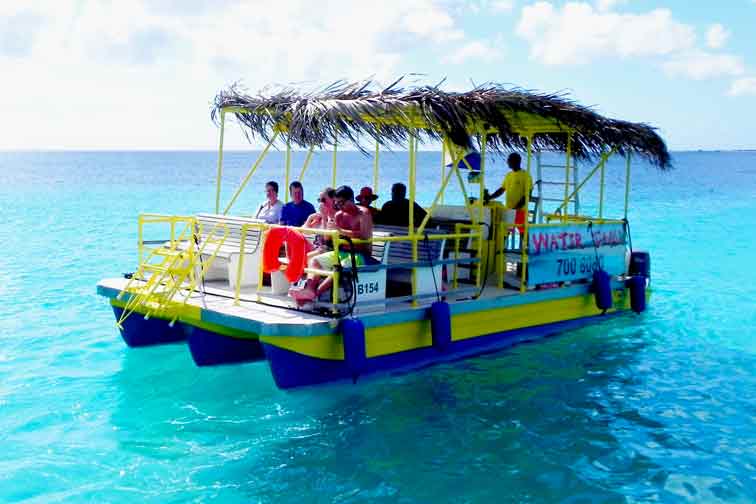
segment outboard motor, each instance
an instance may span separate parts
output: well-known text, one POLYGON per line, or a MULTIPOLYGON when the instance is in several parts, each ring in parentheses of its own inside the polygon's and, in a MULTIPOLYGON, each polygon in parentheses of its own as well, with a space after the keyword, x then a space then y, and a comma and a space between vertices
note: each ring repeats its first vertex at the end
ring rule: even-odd
POLYGON ((650 280, 650 254, 645 251, 632 251, 630 258, 628 275, 631 276, 639 275, 650 280))
POLYGON ((365 369, 367 357, 366 354, 365 329, 364 325, 361 320, 354 318, 342 319, 341 325, 341 329, 343 340, 344 356, 347 367, 352 375, 354 383, 357 378, 365 369))

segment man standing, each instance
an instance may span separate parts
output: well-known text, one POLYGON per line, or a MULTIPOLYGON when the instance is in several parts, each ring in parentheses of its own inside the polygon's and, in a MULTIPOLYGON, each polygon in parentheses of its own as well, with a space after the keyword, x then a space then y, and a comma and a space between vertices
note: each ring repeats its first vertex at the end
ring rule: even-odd
POLYGON ((486 198, 485 202, 497 198, 502 194, 506 192, 505 205, 507 209, 515 210, 515 223, 522 234, 527 213, 526 202, 526 196, 529 195, 532 189, 532 180, 529 173, 521 169, 521 156, 516 153, 511 153, 507 159, 507 164, 511 170, 505 177, 500 188, 486 198))
MULTIPOLYGON (((340 236, 351 239, 368 240, 372 238, 373 223, 370 211, 366 207, 355 205, 353 190, 347 186, 341 186, 335 191, 334 206, 337 210, 335 217, 335 226, 340 236)), ((327 252, 313 257, 310 261, 310 268, 322 270, 333 270, 337 263, 349 268, 352 264, 352 251, 354 252, 356 265, 360 266, 368 263, 371 253, 371 247, 369 243, 354 244, 353 250, 346 241, 343 241, 341 250, 327 252)), ((290 289, 289 294, 300 304, 310 302, 331 288, 333 282, 331 276, 320 282, 320 275, 312 275, 307 281, 305 287, 300 289, 294 288, 290 289)))
POLYGON ((293 181, 289 187, 291 201, 283 207, 281 215, 281 224, 296 227, 301 227, 306 221, 308 216, 316 212, 313 205, 304 199, 303 185, 298 181, 293 181))

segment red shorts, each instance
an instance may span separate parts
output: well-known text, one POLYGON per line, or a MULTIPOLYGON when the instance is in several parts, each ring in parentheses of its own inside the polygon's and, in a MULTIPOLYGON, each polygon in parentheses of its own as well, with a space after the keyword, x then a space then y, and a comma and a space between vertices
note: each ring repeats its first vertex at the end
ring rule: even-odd
POLYGON ((524 209, 518 209, 515 213, 515 223, 517 228, 522 235, 524 232, 524 227, 527 211, 524 209))

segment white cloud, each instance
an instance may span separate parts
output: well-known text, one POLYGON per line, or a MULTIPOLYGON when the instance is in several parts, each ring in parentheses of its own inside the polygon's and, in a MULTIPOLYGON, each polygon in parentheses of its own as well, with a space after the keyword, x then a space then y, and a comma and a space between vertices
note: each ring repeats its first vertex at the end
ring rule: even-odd
MULTIPOLYGON (((444 0, 387 0, 378 4, 340 0, 314 4, 306 0, 227 0, 210 8, 196 1, 81 2, 77 0, 32 0, 25 2, 0 2, 0 73, 3 79, 3 92, 0 96, 0 114, 18 119, 0 126, 5 147, 156 147, 211 146, 216 132, 209 120, 209 101, 222 86, 239 79, 252 90, 272 82, 329 82, 336 79, 374 76, 381 81, 394 80, 408 46, 445 53, 451 43, 462 48, 469 42, 444 0), (17 19, 33 19, 38 30, 19 29, 8 39, 8 25, 21 26, 17 19)), ((466 57, 484 57, 471 48, 466 57)))
POLYGON ((485 62, 491 62, 500 58, 501 54, 499 50, 480 41, 472 41, 451 52, 451 53, 442 59, 443 63, 460 64, 472 59, 476 59, 485 62))
POLYGON ((705 37, 707 47, 714 49, 720 49, 725 45, 730 35, 729 31, 725 29, 723 25, 718 23, 712 25, 707 29, 705 37))
MULTIPOLYGON (((732 96, 736 96, 751 95, 756 96, 756 77, 745 77, 734 81, 728 91, 728 95, 732 96)), ((756 0, 753 1, 756 3, 756 0)))
POLYGON ((681 75, 696 80, 701 80, 725 76, 734 76, 743 75, 745 68, 742 60, 740 57, 730 54, 712 53, 699 50, 694 50, 673 58, 663 64, 663 68, 671 75, 681 75))
POLYGON ((514 8, 515 3, 514 0, 496 0, 491 2, 491 6, 490 7, 492 11, 496 13, 507 12, 511 12, 514 8))
POLYGON ((695 33, 692 27, 674 20, 669 9, 658 9, 642 14, 622 14, 595 10, 590 4, 582 2, 571 2, 558 9, 550 2, 540 1, 523 8, 522 15, 516 30, 517 34, 530 43, 530 57, 548 65, 585 64, 600 56, 619 56, 624 57, 665 55, 692 48, 695 42, 695 33))

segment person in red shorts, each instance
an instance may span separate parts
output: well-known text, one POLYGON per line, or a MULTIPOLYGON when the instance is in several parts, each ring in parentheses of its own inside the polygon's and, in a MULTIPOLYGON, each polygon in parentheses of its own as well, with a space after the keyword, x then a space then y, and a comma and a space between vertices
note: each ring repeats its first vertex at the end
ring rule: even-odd
POLYGON ((532 180, 529 173, 521 169, 521 156, 516 153, 511 153, 507 159, 507 163, 511 171, 506 175, 500 188, 486 198, 486 204, 489 200, 497 198, 506 192, 505 205, 507 209, 515 210, 515 223, 521 234, 524 232, 524 225, 527 214, 526 202, 526 198, 532 190, 532 180))

